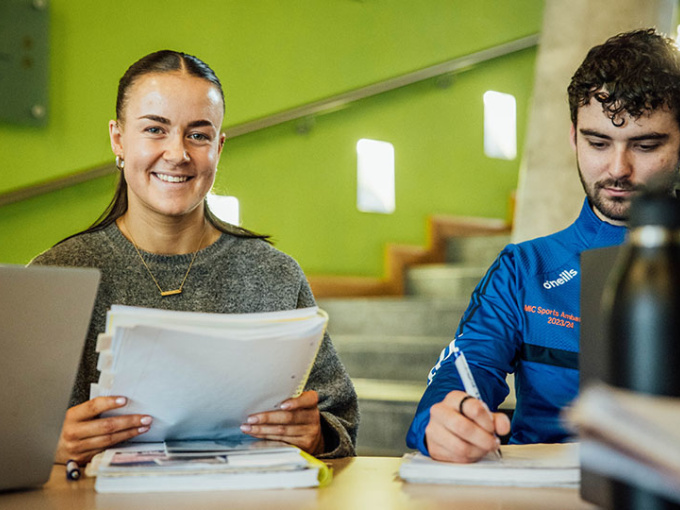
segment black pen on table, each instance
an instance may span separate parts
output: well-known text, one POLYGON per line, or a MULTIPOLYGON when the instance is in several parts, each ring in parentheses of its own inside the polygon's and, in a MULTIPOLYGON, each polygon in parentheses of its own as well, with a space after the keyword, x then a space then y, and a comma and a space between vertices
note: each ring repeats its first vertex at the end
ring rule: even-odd
MULTIPOLYGON (((481 395, 462 351, 455 346, 453 350, 454 358, 454 363, 461 379, 466 392, 470 396, 483 402, 481 395)), ((498 459, 502 459, 500 446, 495 452, 498 459)), ((496 433, 493 434, 498 437, 496 433)))
POLYGON ((74 460, 68 460, 66 464, 66 476, 67 480, 72 481, 78 480, 81 476, 81 472, 78 463, 74 460))

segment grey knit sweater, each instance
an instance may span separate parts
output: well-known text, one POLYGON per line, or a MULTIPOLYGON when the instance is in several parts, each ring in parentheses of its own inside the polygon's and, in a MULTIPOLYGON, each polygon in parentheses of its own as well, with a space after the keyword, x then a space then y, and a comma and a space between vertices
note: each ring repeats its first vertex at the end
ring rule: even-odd
MULTIPOLYGON (((105 330, 106 313, 112 304, 118 304, 163 309, 217 313, 241 313, 275 311, 313 306, 315 301, 302 270, 293 259, 261 240, 240 238, 225 233, 214 243, 198 253, 181 294, 162 297, 132 245, 114 224, 101 231, 79 235, 56 246, 36 257, 31 264, 100 268, 102 277, 84 350, 71 400, 71 406, 89 399, 89 386, 99 378, 95 348, 97 335, 105 330)), ((359 417, 357 399, 353 386, 326 333, 306 387, 318 391, 326 451, 322 457, 353 456, 359 417)), ((159 255, 141 252, 163 290, 178 288, 189 265, 192 255, 159 255)))

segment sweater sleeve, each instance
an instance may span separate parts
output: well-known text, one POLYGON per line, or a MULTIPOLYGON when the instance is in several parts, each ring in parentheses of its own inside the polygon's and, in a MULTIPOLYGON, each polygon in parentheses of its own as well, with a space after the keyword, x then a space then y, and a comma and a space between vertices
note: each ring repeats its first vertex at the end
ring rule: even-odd
MULTIPOLYGON (((330 337, 327 332, 324 337, 305 389, 317 391, 319 396, 319 409, 321 416, 321 424, 325 445, 325 451, 319 458, 335 458, 355 455, 356 438, 359 421, 358 401, 354 387, 332 344, 330 337)), ((308 284, 304 279, 299 295, 298 304, 299 308, 314 306, 315 302, 308 284)))
POLYGON ((488 404, 492 411, 496 411, 509 392, 506 380, 507 374, 513 372, 519 349, 521 322, 521 316, 516 300, 517 292, 514 246, 510 245, 501 253, 474 290, 469 304, 460 322, 454 341, 442 351, 438 361, 428 376, 428 385, 417 409, 416 414, 407 434, 407 445, 429 455, 425 442, 425 430, 430 420, 430 408, 444 399, 453 390, 465 391, 458 374, 452 354, 454 345, 464 353, 483 400, 488 404))

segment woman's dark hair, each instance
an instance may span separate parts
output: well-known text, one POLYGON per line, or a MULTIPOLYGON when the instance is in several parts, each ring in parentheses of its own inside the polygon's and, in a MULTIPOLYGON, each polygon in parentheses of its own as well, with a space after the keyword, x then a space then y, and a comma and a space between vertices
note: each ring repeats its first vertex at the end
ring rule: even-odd
POLYGON ((644 29, 623 33, 610 38, 604 44, 593 47, 572 78, 568 89, 569 103, 572 123, 576 125, 579 108, 589 103, 592 98, 600 102, 615 126, 624 121, 619 116, 625 112, 635 118, 661 107, 667 107, 674 115, 680 127, 680 52, 672 39, 662 36, 653 29, 644 29))
MULTIPOLYGON (((145 56, 130 66, 119 81, 116 104, 116 113, 117 121, 121 123, 125 122, 123 113, 127 102, 129 89, 136 81, 140 77, 146 74, 182 71, 199 78, 207 80, 217 88, 220 94, 224 108, 224 94, 220 81, 214 72, 206 63, 194 56, 171 50, 161 50, 145 56)), ((81 234, 102 230, 112 224, 128 210, 127 182, 121 170, 113 198, 101 216, 89 227, 83 231, 68 237, 59 243, 81 234)), ((204 215, 207 221, 220 231, 238 237, 257 238, 269 241, 269 236, 261 235, 223 221, 216 217, 209 207, 206 199, 204 199, 204 215)))
POLYGON ((119 121, 124 121, 123 113, 128 97, 128 90, 138 78, 146 74, 182 71, 190 75, 210 81, 219 91, 224 106, 224 95, 221 83, 214 72, 206 63, 194 56, 171 50, 161 50, 145 56, 130 66, 119 81, 116 105, 116 116, 119 121))

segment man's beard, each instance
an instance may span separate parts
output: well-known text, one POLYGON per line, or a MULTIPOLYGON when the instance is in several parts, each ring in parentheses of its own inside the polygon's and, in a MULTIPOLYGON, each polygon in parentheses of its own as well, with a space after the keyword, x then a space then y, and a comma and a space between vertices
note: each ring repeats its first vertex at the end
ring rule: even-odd
POLYGON ((588 186, 584 180, 579 167, 579 176, 584 190, 592 207, 599 211, 603 216, 611 220, 624 222, 628 220, 631 202, 630 197, 605 197, 603 192, 604 188, 613 187, 621 190, 639 192, 643 187, 634 185, 629 179, 609 179, 596 182, 588 186))
POLYGON ((605 217, 611 220, 622 222, 627 222, 629 218, 631 202, 634 196, 636 196, 641 192, 651 188, 664 193, 673 194, 677 183, 677 168, 672 177, 666 176, 662 176, 652 184, 647 185, 635 184, 630 180, 626 178, 622 179, 608 179, 596 182, 588 186, 585 182, 579 165, 577 165, 581 182, 585 192, 591 205, 605 217), (630 191, 635 192, 633 196, 623 197, 606 197, 603 192, 604 188, 615 188, 624 191, 630 191))

